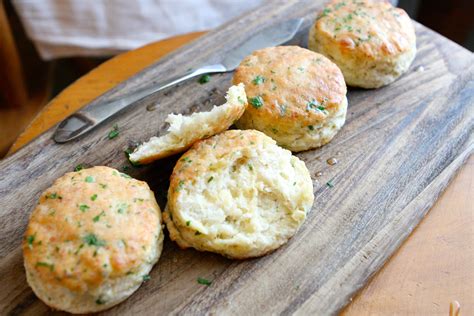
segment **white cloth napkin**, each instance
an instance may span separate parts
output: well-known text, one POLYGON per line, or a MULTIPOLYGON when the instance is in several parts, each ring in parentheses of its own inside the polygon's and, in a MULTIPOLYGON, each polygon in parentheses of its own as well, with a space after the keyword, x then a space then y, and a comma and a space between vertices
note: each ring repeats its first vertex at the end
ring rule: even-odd
POLYGON ((212 29, 229 20, 261 4, 265 0, 14 0, 13 4, 29 36, 44 60, 49 60, 62 57, 79 56, 105 56, 136 48, 145 44, 179 34, 212 29))

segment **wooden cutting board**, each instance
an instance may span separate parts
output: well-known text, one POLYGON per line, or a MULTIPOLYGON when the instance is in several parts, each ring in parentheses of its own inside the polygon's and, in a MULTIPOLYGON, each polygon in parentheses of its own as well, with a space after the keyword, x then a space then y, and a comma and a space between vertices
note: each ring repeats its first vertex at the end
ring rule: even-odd
MULTIPOLYGON (((161 259, 152 271, 150 280, 125 302, 106 312, 116 314, 148 313, 219 314, 336 314, 383 264, 417 225, 473 149, 474 104, 473 57, 471 53, 417 23, 418 55, 409 72, 390 86, 375 90, 350 89, 347 123, 332 142, 320 149, 297 154, 305 161, 314 179, 315 203, 306 223, 295 237, 279 250, 263 258, 244 261, 233 261, 214 254, 179 249, 167 239, 161 259), (210 287, 196 283, 198 276, 214 281, 210 287), (330 167, 325 161, 334 156, 339 163, 330 167)), ((213 104, 221 104, 233 74, 213 75, 210 83, 202 85, 193 80, 164 92, 146 98, 78 141, 61 145, 54 144, 50 130, 0 164, 0 314, 44 314, 51 311, 32 292, 26 283, 20 246, 29 215, 43 190, 50 186, 55 178, 73 169, 77 164, 106 165, 120 169, 125 166, 130 175, 148 182, 158 197, 160 206, 164 208, 169 176, 177 157, 169 158, 141 168, 131 167, 122 152, 136 142, 166 130, 164 120, 170 112, 187 114, 199 110, 209 110, 213 104), (121 131, 119 137, 109 141, 106 134, 117 123, 121 131), (157 104, 154 112, 146 109, 148 104, 157 104)), ((101 100, 115 98, 157 79, 180 73, 207 60, 216 61, 234 46, 267 24, 294 17, 305 17, 304 27, 293 43, 305 47, 307 31, 323 1, 274 1, 212 32, 157 63, 106 94, 101 100)))

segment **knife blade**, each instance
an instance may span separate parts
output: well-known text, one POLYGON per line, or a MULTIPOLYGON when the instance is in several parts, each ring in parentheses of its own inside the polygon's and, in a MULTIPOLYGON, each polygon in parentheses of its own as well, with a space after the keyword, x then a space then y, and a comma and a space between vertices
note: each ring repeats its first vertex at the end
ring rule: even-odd
POLYGON ((118 99, 101 103, 89 104, 60 123, 52 138, 58 143, 64 143, 75 139, 85 134, 109 118, 130 105, 152 94, 181 82, 200 75, 208 73, 217 73, 233 71, 238 66, 242 59, 254 51, 262 48, 279 45, 287 42, 294 37, 302 23, 303 19, 293 19, 263 28, 262 30, 251 36, 237 47, 230 49, 228 54, 217 64, 207 65, 190 70, 183 75, 159 82, 152 86, 139 89, 129 94, 118 99))

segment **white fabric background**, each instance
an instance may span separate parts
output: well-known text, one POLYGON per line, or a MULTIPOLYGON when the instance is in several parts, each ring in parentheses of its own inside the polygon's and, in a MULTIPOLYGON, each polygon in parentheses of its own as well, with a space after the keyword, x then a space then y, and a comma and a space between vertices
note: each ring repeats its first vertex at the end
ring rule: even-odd
POLYGON ((43 59, 48 60, 61 57, 80 56, 99 56, 115 54, 122 51, 133 49, 148 43, 179 34, 196 31, 209 30, 261 4, 264 0, 14 0, 13 4, 25 28, 28 35, 33 41, 43 59))

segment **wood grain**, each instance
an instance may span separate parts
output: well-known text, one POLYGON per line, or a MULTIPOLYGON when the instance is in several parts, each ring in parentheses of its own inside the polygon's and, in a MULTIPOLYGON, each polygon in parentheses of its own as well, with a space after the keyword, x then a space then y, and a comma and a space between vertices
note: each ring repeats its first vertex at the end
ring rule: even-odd
POLYGON ((472 315, 474 310, 474 205, 473 201, 474 191, 474 155, 469 160, 413 233, 385 265, 344 310, 341 316, 374 315, 447 315, 450 302, 455 300, 460 303, 462 315, 472 315))
MULTIPOLYGON (((322 170, 324 175, 314 180, 316 202, 306 224, 290 243, 271 255, 258 259, 239 262, 231 261, 216 255, 179 250, 167 240, 162 258, 151 274, 152 279, 124 303, 112 309, 109 313, 141 313, 155 311, 166 313, 200 313, 259 314, 263 313, 333 314, 340 310, 356 292, 398 247, 422 218, 473 149, 473 118, 472 107, 474 95, 472 55, 458 46, 417 24, 419 52, 413 69, 422 64, 426 71, 411 71, 389 87, 371 91, 353 90, 349 92, 350 106, 346 125, 332 143, 321 149, 299 154, 313 174, 322 170), (209 288, 196 283, 198 276, 214 280, 209 288), (324 161, 334 155, 341 162, 329 168, 324 161), (325 183, 331 179, 334 184, 333 188, 327 187, 325 183)), ((164 119, 169 112, 190 113, 223 101, 223 94, 230 84, 231 74, 213 75, 211 82, 204 86, 191 81, 166 92, 150 96, 84 138, 72 143, 57 145, 51 140, 52 130, 0 163, 1 226, 0 231, 0 277, 3 285, 0 294, 0 313, 39 314, 48 312, 46 306, 38 301, 25 283, 19 246, 29 213, 40 193, 57 177, 80 163, 95 165, 103 164, 119 168, 126 163, 123 152, 132 142, 143 140, 165 129, 164 119), (113 123, 117 123, 121 131, 120 137, 109 141, 106 136, 113 123), (146 112, 145 103, 158 102, 156 112, 146 112)), ((312 22, 314 10, 322 3, 315 1, 282 1, 273 2, 206 36, 166 58, 105 95, 103 99, 116 97, 163 74, 172 75, 183 71, 207 59, 215 61, 235 44, 260 28, 262 24, 293 17, 306 16, 305 28, 312 22)), ((149 182, 164 206, 168 177, 175 158, 170 158, 150 166, 131 170, 130 175, 149 182)), ((307 30, 303 30, 295 43, 304 45, 307 30)))

